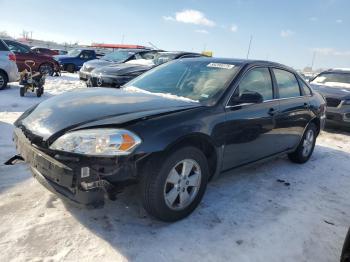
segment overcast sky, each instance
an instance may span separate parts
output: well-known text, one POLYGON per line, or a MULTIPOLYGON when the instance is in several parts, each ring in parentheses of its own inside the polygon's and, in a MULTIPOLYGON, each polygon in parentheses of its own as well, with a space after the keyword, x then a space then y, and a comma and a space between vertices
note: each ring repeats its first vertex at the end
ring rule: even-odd
POLYGON ((299 0, 229 0, 225 1, 213 0, 188 0, 168 1, 164 0, 132 1, 128 0, 102 1, 83 1, 63 0, 59 1, 43 0, 0 0, 0 31, 6 31, 12 36, 19 37, 22 30, 33 31, 33 38, 63 42, 77 42, 87 44, 93 42, 120 43, 124 38, 124 43, 149 45, 149 41, 158 47, 167 50, 178 50, 201 51, 205 48, 214 52, 214 56, 245 58, 251 34, 253 37, 250 58, 257 59, 266 59, 283 63, 298 68, 302 68, 311 64, 313 54, 316 50, 315 67, 350 67, 350 1, 344 0, 311 0, 307 1, 299 0))

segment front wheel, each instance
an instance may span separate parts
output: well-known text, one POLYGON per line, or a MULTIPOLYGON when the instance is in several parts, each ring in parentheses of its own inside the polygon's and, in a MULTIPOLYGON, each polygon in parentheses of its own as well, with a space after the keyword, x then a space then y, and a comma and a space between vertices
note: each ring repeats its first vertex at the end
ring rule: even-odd
POLYGON ((179 220, 189 215, 199 204, 205 192, 209 175, 208 163, 204 154, 198 149, 194 147, 185 147, 169 153, 164 159, 154 159, 149 162, 144 170, 141 180, 141 188, 143 205, 147 212, 158 219, 169 222, 179 220))
POLYGON ((317 128, 315 124, 314 123, 310 123, 305 131, 305 132, 296 150, 288 155, 289 159, 293 162, 302 164, 308 161, 312 154, 314 149, 317 135, 317 128))
POLYGON ((39 88, 36 89, 36 93, 37 97, 41 97, 41 96, 43 93, 43 89, 39 87, 39 88))

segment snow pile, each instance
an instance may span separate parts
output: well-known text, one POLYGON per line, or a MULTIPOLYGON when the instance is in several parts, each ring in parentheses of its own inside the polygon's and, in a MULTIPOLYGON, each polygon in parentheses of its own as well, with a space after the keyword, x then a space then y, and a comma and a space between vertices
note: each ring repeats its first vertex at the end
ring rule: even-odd
POLYGON ((301 165, 294 164, 283 158, 248 168, 233 171, 210 183, 203 201, 191 216, 179 222, 170 224, 162 223, 151 218, 145 213, 138 199, 138 186, 131 187, 121 194, 116 202, 108 201, 103 209, 89 210, 79 209, 63 202, 32 178, 27 165, 5 166, 1 164, 16 152, 11 139, 13 128, 12 124, 20 113, 31 105, 56 94, 84 87, 75 76, 66 74, 61 78, 48 78, 44 96, 38 100, 33 94, 22 98, 16 85, 0 92, 0 261, 205 261, 273 262, 288 261, 338 261, 345 235, 350 224, 350 133, 323 132, 318 139, 314 154, 308 163, 301 165))

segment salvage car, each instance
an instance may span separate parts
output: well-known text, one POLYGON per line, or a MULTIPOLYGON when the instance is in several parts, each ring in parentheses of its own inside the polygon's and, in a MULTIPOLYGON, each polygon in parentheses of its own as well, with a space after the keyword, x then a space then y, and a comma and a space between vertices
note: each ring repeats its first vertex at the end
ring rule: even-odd
POLYGON ((159 51, 156 50, 142 49, 122 49, 115 51, 108 54, 99 59, 95 59, 84 63, 82 67, 79 72, 79 76, 80 80, 84 81, 88 81, 93 70, 99 68, 109 65, 113 65, 123 63, 134 60, 139 59, 153 59, 155 54, 159 51))
POLYGON ((46 74, 52 76, 54 72, 59 70, 59 65, 53 58, 49 56, 36 53, 31 50, 29 46, 23 44, 12 40, 4 39, 4 41, 12 52, 16 55, 16 62, 19 72, 26 70, 30 71, 28 67, 24 62, 30 60, 35 62, 32 67, 34 72, 39 72, 42 74, 46 74))
POLYGON ((350 69, 332 69, 323 72, 319 74, 311 81, 311 85, 313 89, 320 93, 325 97, 327 104, 326 123, 332 126, 337 126, 349 128, 350 126, 350 69))
POLYGON ((138 182, 144 208, 153 216, 164 221, 176 221, 189 215, 199 204, 206 190, 207 183, 222 173, 241 166, 287 154, 290 160, 296 163, 305 163, 312 155, 317 137, 324 125, 325 101, 321 95, 313 91, 293 69, 277 63, 260 61, 212 58, 186 58, 163 64, 139 76, 120 89, 94 88, 70 92, 50 98, 27 110, 15 122, 14 140, 20 154, 9 160, 22 159, 29 163, 34 177, 48 189, 70 202, 93 207, 103 205, 106 196, 113 200, 122 187, 138 182))
POLYGON ((203 55, 196 53, 180 51, 175 51, 173 52, 159 52, 154 55, 153 59, 141 59, 131 60, 125 63, 121 64, 116 64, 102 67, 94 69, 91 73, 89 78, 87 82, 87 86, 94 87, 114 87, 118 88, 145 72, 159 65, 172 60, 183 58, 197 57, 201 57, 203 55))

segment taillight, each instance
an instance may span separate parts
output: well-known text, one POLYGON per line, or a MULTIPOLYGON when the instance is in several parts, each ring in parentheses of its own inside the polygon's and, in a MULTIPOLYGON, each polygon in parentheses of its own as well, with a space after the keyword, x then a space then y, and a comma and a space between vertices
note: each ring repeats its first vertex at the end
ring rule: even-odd
POLYGON ((16 58, 15 54, 11 53, 8 55, 9 60, 12 61, 16 62, 16 58))

